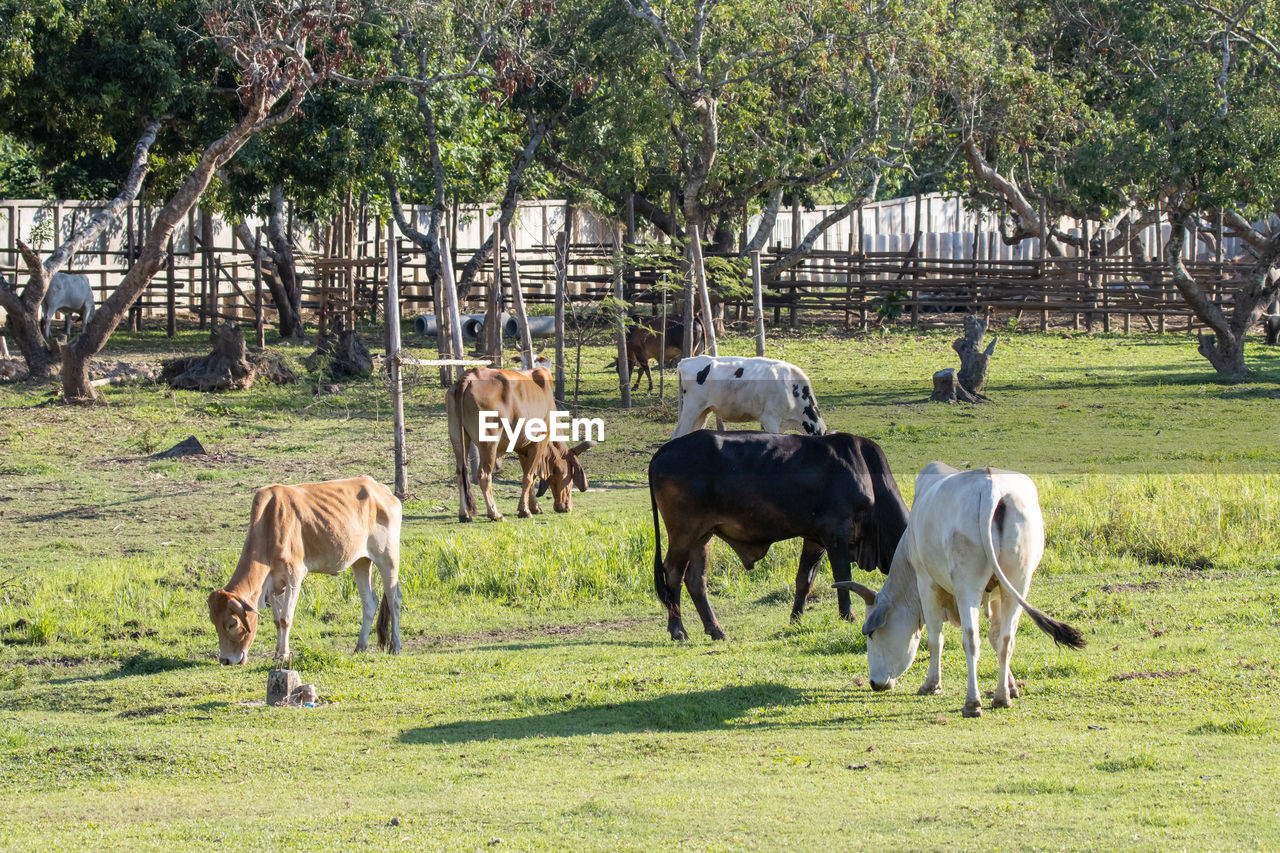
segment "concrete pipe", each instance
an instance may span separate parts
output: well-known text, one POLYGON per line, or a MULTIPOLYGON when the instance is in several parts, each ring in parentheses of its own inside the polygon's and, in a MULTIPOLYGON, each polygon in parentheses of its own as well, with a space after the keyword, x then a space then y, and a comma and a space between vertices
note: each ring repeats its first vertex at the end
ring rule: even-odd
MULTIPOLYGON (((551 316, 533 316, 528 318, 529 328, 531 337, 536 338, 552 337, 555 333, 555 318, 551 316)), ((518 321, 515 317, 511 317, 505 321, 504 334, 509 337, 516 338, 519 334, 518 321)))
MULTIPOLYGON (((415 334, 423 336, 433 337, 437 336, 437 323, 435 315, 419 315, 413 319, 413 330, 415 334)), ((467 338, 467 323, 471 320, 479 320, 482 328, 484 315, 480 314, 461 315, 461 320, 464 338, 467 338)))
MULTIPOLYGON (((464 340, 479 340, 485 336, 486 315, 482 314, 464 316, 461 325, 464 340)), ((499 326, 505 328, 505 324, 509 316, 506 312, 502 312, 498 318, 499 326)))

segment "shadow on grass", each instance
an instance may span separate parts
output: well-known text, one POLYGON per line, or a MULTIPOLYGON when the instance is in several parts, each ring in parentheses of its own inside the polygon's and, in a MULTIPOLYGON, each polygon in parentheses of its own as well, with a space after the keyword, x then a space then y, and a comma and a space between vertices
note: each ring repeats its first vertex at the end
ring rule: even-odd
POLYGON ((143 675, 151 675, 199 666, 206 665, 208 661, 159 654, 144 651, 133 655, 121 661, 118 667, 96 675, 82 675, 48 680, 48 684, 61 684, 84 681, 104 681, 143 675))
POLYGON ((408 729, 399 734, 399 742, 413 744, 440 744, 487 740, 516 740, 540 737, 556 737, 595 733, 633 733, 647 731, 687 732, 738 728, 733 721, 754 709, 798 705, 805 700, 801 691, 779 683, 766 682, 756 684, 661 696, 649 699, 573 708, 566 710, 505 719, 466 721, 408 729))

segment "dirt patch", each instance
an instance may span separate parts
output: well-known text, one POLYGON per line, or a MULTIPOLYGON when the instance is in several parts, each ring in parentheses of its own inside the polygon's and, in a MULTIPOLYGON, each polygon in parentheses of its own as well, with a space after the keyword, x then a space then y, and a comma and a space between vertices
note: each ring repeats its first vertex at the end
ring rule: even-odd
POLYGON ((1113 675, 1110 680, 1117 681, 1159 679, 1169 679, 1183 677, 1200 672, 1195 668, 1175 671, 1142 671, 1122 673, 1113 675))
POLYGON ((1154 580, 1137 583, 1105 584, 1099 587, 1100 591, 1111 593, 1115 592, 1134 591, 1150 591, 1158 588, 1164 585, 1165 582, 1154 580))
MULTIPOLYGON (((120 360, 98 359, 90 359, 88 372, 91 380, 103 379, 113 383, 132 380, 141 380, 154 381, 159 377, 161 366, 156 362, 132 362, 120 360)), ((0 379, 22 381, 29 377, 25 362, 21 356, 0 357, 0 379)))
POLYGON ((405 645, 451 645, 524 639, 531 637, 556 637, 575 636, 597 631, 628 628, 654 621, 647 618, 633 618, 629 619, 560 625, 531 626, 527 628, 496 630, 468 634, 429 636, 413 638, 406 641, 405 645))

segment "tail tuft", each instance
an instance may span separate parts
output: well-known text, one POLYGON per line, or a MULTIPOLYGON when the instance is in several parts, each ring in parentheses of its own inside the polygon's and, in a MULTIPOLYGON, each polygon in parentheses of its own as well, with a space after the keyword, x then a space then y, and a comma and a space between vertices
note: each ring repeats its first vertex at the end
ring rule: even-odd
POLYGON ((382 649, 389 648, 391 641, 390 630, 391 616, 389 600, 391 596, 384 592, 375 622, 378 646, 382 649))
POLYGON ((1026 612, 1037 626, 1046 634, 1052 638, 1057 645, 1063 645, 1075 649, 1083 649, 1088 643, 1077 628, 1053 618, 1035 608, 1026 607, 1026 612))

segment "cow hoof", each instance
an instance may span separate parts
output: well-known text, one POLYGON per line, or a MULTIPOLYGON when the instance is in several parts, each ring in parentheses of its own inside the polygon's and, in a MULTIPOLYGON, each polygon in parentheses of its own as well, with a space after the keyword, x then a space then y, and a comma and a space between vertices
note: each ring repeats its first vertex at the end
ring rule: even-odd
POLYGON ((494 522, 502 522, 505 520, 503 515, 499 514, 489 516, 490 520, 494 522))
POLYGON ((706 632, 711 638, 712 640, 719 641, 723 641, 727 640, 727 636, 723 630, 719 628, 713 628, 706 632))
POLYGON ((975 701, 966 703, 962 711, 962 717, 969 718, 978 718, 982 716, 983 712, 980 701, 975 701))
POLYGON ((992 708, 1007 708, 1011 707, 1012 703, 1011 699, 1006 697, 1004 698, 996 696, 992 702, 992 708))
POLYGON ((531 517, 532 513, 527 510, 522 510, 518 512, 518 518, 527 518, 531 517))
POLYGON ((840 615, 840 619, 844 621, 851 622, 856 621, 856 618, 852 612, 842 612, 840 615))
POLYGON ((917 694, 922 696, 927 695, 936 695, 941 693, 941 688, 940 684, 934 685, 924 684, 918 689, 917 694))
POLYGON ((460 513, 458 517, 459 522, 466 523, 472 521, 472 516, 467 514, 460 513))

